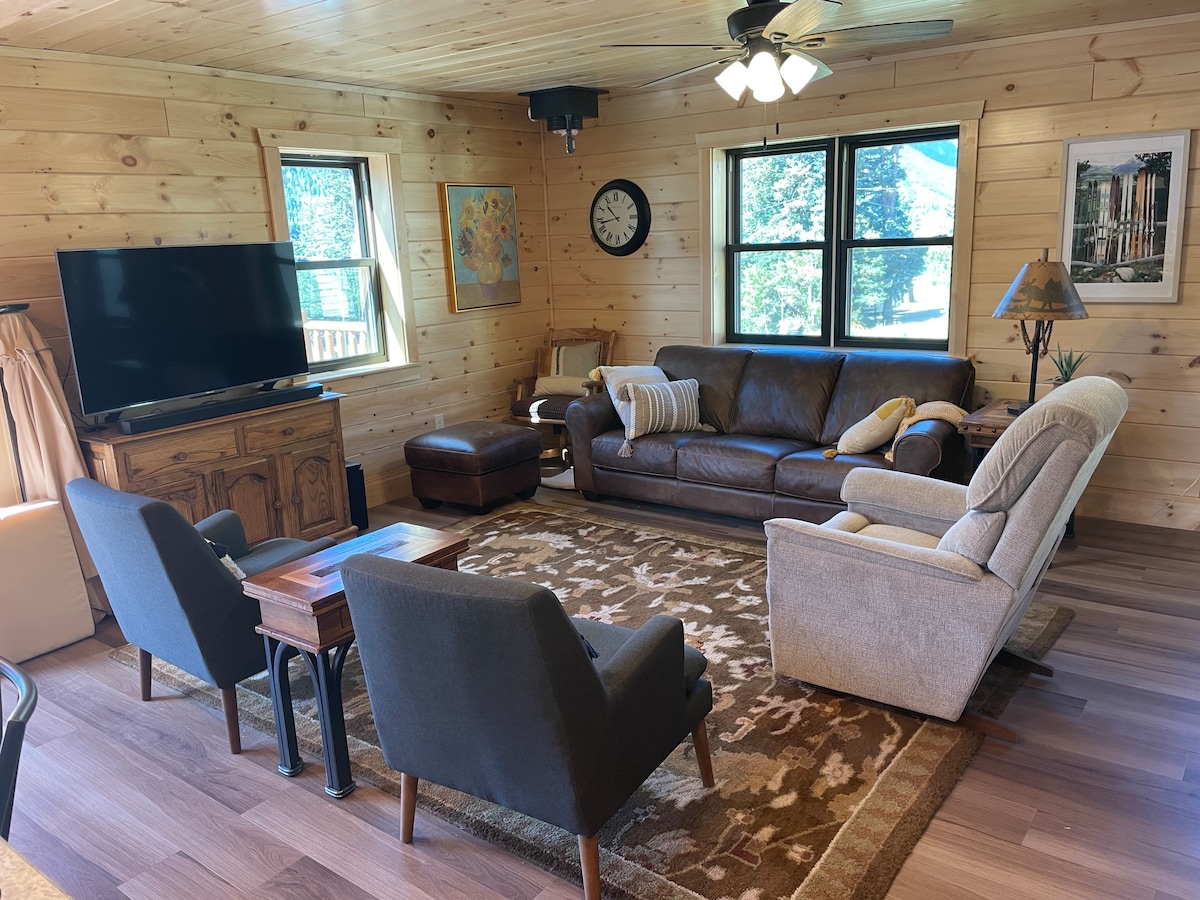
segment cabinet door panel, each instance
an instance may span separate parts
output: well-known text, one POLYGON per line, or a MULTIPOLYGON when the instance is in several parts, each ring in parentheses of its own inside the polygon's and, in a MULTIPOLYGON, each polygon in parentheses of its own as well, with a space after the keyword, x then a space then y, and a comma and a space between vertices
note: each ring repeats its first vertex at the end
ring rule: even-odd
POLYGON ((236 510, 241 518, 245 529, 247 541, 251 545, 263 540, 282 535, 280 512, 282 505, 278 488, 278 480, 273 458, 264 458, 218 470, 213 473, 214 496, 219 507, 236 510))
POLYGON ((187 520, 194 524, 212 513, 209 507, 204 476, 196 476, 190 479, 157 486, 144 492, 144 495, 165 501, 179 511, 187 520))
POLYGON ((280 455, 283 476, 285 517, 288 521, 287 534, 309 540, 347 528, 345 471, 337 443, 323 442, 293 449, 280 455))

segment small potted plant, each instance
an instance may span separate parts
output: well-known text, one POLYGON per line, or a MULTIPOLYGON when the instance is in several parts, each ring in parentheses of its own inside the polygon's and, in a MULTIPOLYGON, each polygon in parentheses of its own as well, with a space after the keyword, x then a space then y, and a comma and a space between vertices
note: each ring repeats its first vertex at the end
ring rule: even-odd
POLYGON ((1070 381, 1082 362, 1092 354, 1088 352, 1081 352, 1077 355, 1074 350, 1070 349, 1064 353, 1059 344, 1052 358, 1059 374, 1050 380, 1057 385, 1070 381))

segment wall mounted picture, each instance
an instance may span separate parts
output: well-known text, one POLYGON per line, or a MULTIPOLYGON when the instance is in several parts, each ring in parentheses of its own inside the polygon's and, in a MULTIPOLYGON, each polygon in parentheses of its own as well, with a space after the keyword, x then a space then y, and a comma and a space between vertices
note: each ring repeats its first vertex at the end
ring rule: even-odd
POLYGON ((444 184, 443 197, 449 243, 449 265, 451 280, 451 302, 455 312, 519 303, 521 299, 515 224, 516 218, 513 186, 444 184))
POLYGON ((1180 131, 1109 138, 1084 138, 1065 141, 1063 174, 1064 194, 1062 256, 1081 297, 1087 302, 1169 303, 1178 300, 1186 179, 1189 157, 1189 131, 1180 131))

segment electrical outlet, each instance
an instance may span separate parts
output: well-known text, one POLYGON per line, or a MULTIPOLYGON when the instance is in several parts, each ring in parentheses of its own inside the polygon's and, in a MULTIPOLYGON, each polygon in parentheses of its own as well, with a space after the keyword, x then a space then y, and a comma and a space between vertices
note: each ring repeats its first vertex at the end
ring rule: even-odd
POLYGON ((437 414, 434 416, 434 420, 435 428, 439 429, 445 427, 445 418, 444 414, 437 414))

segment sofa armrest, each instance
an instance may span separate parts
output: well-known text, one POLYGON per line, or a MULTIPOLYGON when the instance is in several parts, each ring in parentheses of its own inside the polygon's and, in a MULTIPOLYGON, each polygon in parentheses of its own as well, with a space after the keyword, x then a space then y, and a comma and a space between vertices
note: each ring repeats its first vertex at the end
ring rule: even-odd
POLYGON ((568 405, 565 419, 570 436, 576 488, 584 492, 595 493, 595 485, 591 454, 591 444, 593 437, 621 426, 621 421, 607 392, 600 392, 574 401, 568 405))
POLYGON ((967 487, 960 484, 890 470, 861 467, 850 471, 843 482, 841 496, 849 511, 860 514, 877 523, 905 527, 940 537, 956 522, 967 513, 967 487))
POLYGON ((895 471, 920 475, 958 482, 964 481, 967 473, 967 459, 965 442, 954 424, 943 420, 923 420, 912 424, 896 441, 893 448, 893 467, 895 471))

